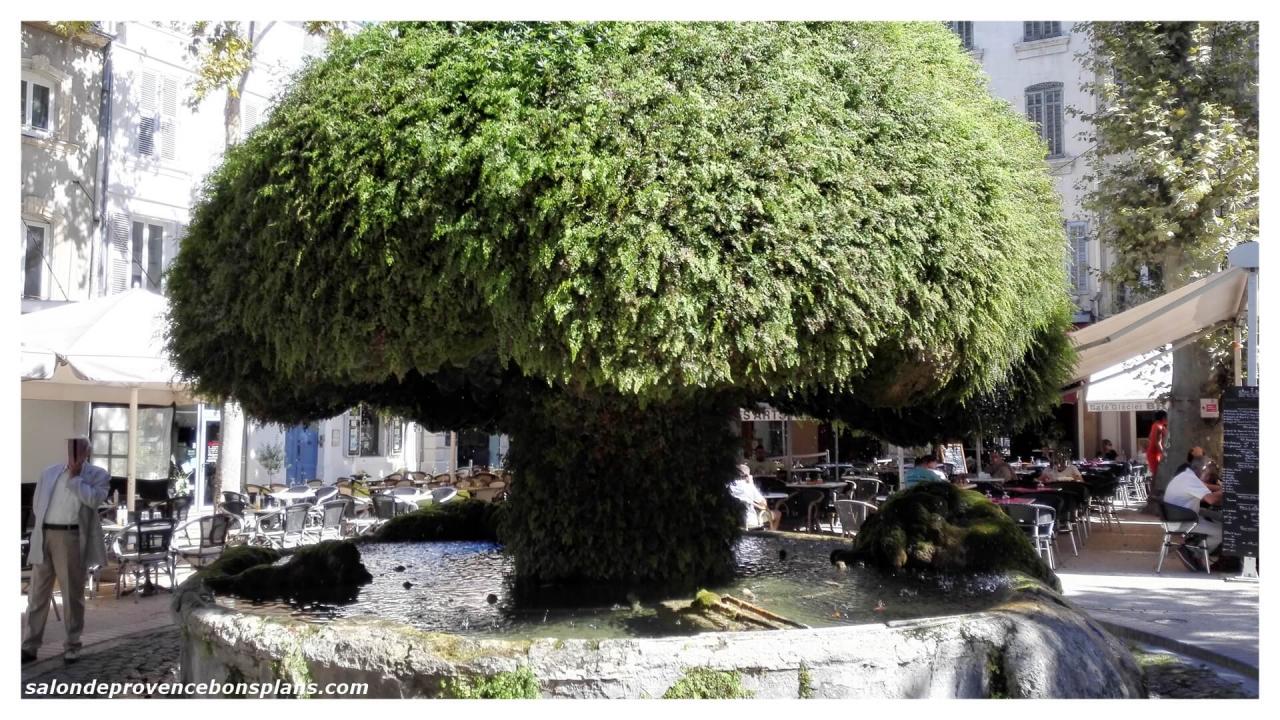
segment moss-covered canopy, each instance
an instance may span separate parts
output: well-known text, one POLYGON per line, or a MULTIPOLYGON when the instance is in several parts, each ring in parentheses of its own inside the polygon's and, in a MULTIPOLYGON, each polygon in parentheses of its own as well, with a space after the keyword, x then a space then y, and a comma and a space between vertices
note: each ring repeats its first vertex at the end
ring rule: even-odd
POLYGON ((1014 372, 1040 403, 1057 382, 1067 345, 1057 340, 1068 320, 1061 220, 1039 141, 1025 120, 988 94, 979 69, 938 23, 395 23, 371 26, 304 70, 272 115, 209 176, 168 281, 172 307, 171 349, 175 362, 206 394, 239 399, 253 416, 284 421, 329 417, 362 400, 392 407, 433 426, 499 422, 503 387, 530 379, 581 392, 604 390, 648 402, 709 390, 762 399, 789 394, 824 410, 856 396, 859 411, 906 407, 951 408, 997 391, 1014 372))

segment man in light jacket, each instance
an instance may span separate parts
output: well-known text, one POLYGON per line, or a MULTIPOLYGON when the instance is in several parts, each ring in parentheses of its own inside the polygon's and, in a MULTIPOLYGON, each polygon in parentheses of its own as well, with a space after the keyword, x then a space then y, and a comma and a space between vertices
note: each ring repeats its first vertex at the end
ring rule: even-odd
POLYGON ((52 465, 42 472, 34 493, 34 510, 35 524, 31 535, 28 559, 32 567, 28 596, 25 635, 22 645, 23 663, 34 661, 42 641, 55 577, 62 591, 66 632, 64 660, 70 662, 78 661, 84 620, 84 596, 87 568, 105 564, 105 550, 98 508, 108 495, 110 477, 106 470, 88 463, 90 446, 87 437, 68 438, 68 462, 52 465))

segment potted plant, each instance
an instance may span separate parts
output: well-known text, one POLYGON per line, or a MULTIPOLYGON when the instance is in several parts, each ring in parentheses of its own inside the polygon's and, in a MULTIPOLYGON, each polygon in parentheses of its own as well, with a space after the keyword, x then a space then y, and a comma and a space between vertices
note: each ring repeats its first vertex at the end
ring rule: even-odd
POLYGON ((284 463, 284 451, 283 446, 279 443, 269 443, 260 447, 257 454, 257 461, 267 473, 269 478, 268 484, 274 484, 274 477, 280 470, 284 463))

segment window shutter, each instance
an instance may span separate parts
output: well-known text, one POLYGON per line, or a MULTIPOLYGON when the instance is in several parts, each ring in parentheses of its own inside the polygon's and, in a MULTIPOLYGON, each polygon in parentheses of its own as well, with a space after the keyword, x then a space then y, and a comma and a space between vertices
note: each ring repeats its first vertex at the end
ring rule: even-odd
POLYGON ((178 80, 175 76, 164 75, 160 96, 161 131, 162 139, 161 153, 163 158, 167 160, 174 160, 176 156, 176 132, 177 110, 178 80))
POLYGON ((129 282, 130 234, 130 224, 127 215, 117 213, 112 215, 110 257, 110 281, 109 286, 112 294, 124 292, 128 287, 129 282))
POLYGON ((241 137, 247 137, 258 125, 260 121, 260 111, 258 105, 247 100, 243 102, 242 108, 241 137))
POLYGON ((1066 224, 1068 239, 1068 249, 1067 266, 1069 278, 1075 295, 1087 295, 1089 291, 1088 232, 1088 226, 1086 222, 1074 221, 1066 224))
POLYGON ((148 71, 143 71, 140 78, 138 103, 140 114, 140 121, 138 133, 138 154, 145 156, 152 156, 155 152, 155 136, 158 129, 157 108, 157 95, 158 79, 155 73, 148 71))

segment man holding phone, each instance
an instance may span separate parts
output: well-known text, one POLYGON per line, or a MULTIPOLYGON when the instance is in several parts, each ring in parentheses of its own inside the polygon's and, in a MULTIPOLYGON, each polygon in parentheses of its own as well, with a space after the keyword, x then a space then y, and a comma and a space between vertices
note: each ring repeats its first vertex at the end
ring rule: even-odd
POLYGON ((106 563, 105 550, 98 508, 108 495, 110 478, 106 470, 88 463, 90 447, 87 437, 75 437, 67 440, 67 463, 50 465, 42 472, 33 495, 35 524, 31 535, 28 559, 32 567, 26 617, 26 635, 22 645, 22 663, 34 661, 42 641, 55 578, 62 590, 66 632, 64 660, 68 663, 78 661, 84 620, 84 594, 87 568, 106 563))

